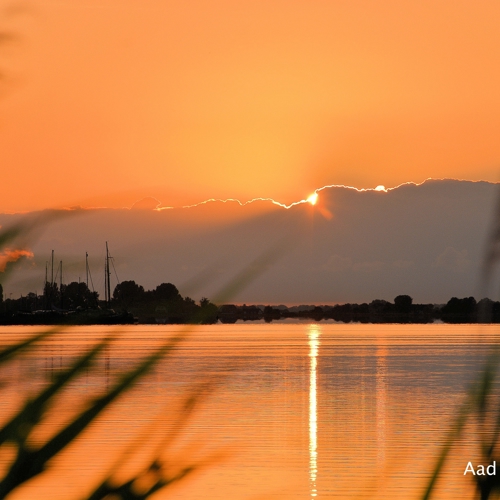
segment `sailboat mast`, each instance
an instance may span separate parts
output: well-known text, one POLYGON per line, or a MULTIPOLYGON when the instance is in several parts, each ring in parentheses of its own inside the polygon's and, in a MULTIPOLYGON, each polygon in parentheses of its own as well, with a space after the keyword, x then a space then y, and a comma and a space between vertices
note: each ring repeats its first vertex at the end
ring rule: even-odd
POLYGON ((63 293, 62 286, 63 278, 63 274, 62 259, 60 262, 60 285, 59 289, 60 293, 60 306, 62 310, 63 308, 63 293))
POLYGON ((88 288, 89 271, 88 260, 88 254, 86 251, 86 280, 87 290, 88 288))
POLYGON ((108 244, 106 241, 106 263, 107 283, 107 295, 108 305, 109 305, 111 300, 110 287, 110 274, 109 259, 109 255, 108 244))
POLYGON ((106 305, 108 301, 107 292, 107 266, 106 257, 105 260, 105 270, 104 268, 105 273, 104 280, 105 295, 105 299, 106 305))
POLYGON ((55 284, 54 283, 54 250, 52 250, 51 269, 51 285, 55 284))

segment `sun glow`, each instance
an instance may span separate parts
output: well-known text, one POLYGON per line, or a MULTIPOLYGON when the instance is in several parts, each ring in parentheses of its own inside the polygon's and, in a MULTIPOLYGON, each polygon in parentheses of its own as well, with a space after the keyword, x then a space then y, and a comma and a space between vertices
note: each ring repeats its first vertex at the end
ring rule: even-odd
POLYGON ((375 191, 386 191, 386 190, 385 186, 381 185, 378 185, 375 189, 375 191))
POLYGON ((317 202, 318 198, 318 194, 315 192, 308 197, 306 201, 310 203, 311 205, 315 205, 317 202))

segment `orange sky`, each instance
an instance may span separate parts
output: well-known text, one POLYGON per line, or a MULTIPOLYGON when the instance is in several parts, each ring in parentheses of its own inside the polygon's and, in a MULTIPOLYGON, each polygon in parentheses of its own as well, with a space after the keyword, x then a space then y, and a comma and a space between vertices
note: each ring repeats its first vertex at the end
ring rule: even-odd
POLYGON ((418 2, 337 0, 214 0, 208 1, 113 0, 47 0, 25 4, 21 11, 0 13, 0 28, 18 33, 20 43, 0 46, 0 67, 6 75, 0 105, 0 210, 27 210, 68 204, 128 206, 142 196, 154 196, 167 206, 191 203, 214 197, 236 197, 244 200, 262 196, 288 203, 307 197, 313 189, 329 184, 346 184, 358 187, 393 186, 406 181, 420 182, 429 177, 498 180, 500 155, 500 6, 498 1, 423 0, 418 2))

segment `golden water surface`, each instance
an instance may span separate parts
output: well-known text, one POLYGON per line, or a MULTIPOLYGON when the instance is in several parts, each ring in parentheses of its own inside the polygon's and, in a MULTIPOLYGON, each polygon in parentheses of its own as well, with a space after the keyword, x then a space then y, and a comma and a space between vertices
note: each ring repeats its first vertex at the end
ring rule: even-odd
MULTIPOLYGON (((81 499, 113 468, 119 478, 126 478, 154 453, 159 451, 173 473, 194 462, 203 465, 191 476, 159 493, 153 498, 200 499, 319 499, 348 498, 419 499, 446 433, 470 382, 479 374, 490 346, 499 340, 498 326, 444 325, 276 324, 252 323, 202 326, 188 332, 186 339, 129 393, 114 404, 81 437, 52 463, 49 471, 16 491, 10 499, 81 499), (197 407, 191 415, 182 409, 187 397, 198 390, 197 407), (199 391, 203 382, 209 390, 199 391)), ((180 326, 141 325, 121 327, 116 341, 106 350, 94 367, 90 368, 56 400, 49 417, 31 438, 34 446, 56 431, 92 398, 112 386, 117 377, 174 334, 183 330, 180 326)), ((0 418, 5 422, 27 396, 40 390, 64 367, 113 329, 105 327, 76 327, 51 335, 37 347, 1 368, 0 418)), ((433 499, 472 498, 471 480, 463 475, 467 462, 479 459, 472 435, 454 448, 433 499)), ((30 336, 38 330, 32 327, 3 327, 0 331, 1 348, 30 336)), ((8 453, 0 457, 0 466, 7 467, 8 453)))

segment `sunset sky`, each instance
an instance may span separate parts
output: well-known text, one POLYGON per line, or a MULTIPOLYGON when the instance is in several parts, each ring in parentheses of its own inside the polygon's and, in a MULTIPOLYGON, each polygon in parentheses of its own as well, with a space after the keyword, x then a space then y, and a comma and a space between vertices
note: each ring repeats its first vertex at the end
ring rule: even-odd
POLYGON ((419 2, 314 0, 166 1, 153 0, 46 0, 26 2, 3 2, 0 29, 17 34, 17 42, 0 45, 0 67, 6 78, 1 81, 0 118, 0 211, 20 211, 67 205, 126 207, 145 196, 154 196, 166 206, 177 206, 214 197, 248 199, 268 196, 287 204, 307 197, 314 189, 335 183, 370 189, 380 184, 390 187, 407 181, 420 182, 429 177, 498 181, 500 157, 500 2, 424 0, 419 2))

